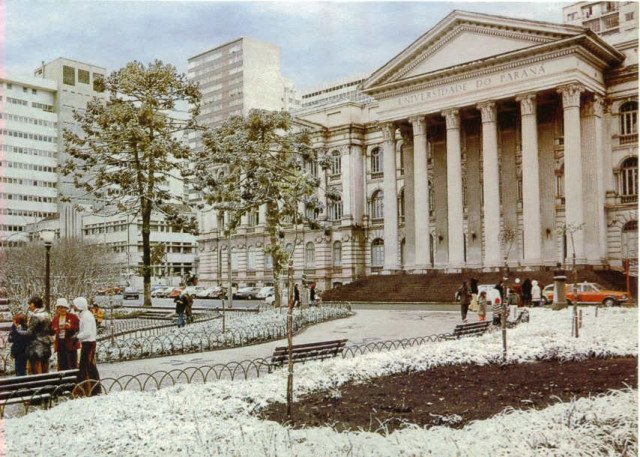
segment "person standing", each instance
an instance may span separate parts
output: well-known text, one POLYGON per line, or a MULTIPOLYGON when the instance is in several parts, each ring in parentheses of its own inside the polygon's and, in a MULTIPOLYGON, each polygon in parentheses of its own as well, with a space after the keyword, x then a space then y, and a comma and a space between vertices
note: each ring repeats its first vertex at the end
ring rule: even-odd
POLYGON ((522 295, 522 300, 523 306, 528 307, 532 306, 531 305, 532 297, 531 292, 532 294, 532 283, 530 279, 529 278, 525 278, 524 282, 523 282, 521 287, 522 295))
POLYGON ((185 319, 185 312, 187 304, 187 300, 186 295, 182 294, 176 297, 174 301, 176 305, 176 312, 178 317, 177 326, 179 328, 186 326, 185 319))
POLYGON ((15 370, 16 376, 25 376, 27 373, 27 354, 26 352, 30 339, 27 333, 27 316, 21 312, 13 316, 13 323, 8 338, 9 342, 11 342, 11 355, 15 361, 15 370))
POLYGON ((473 277, 470 281, 470 288, 471 298, 469 308, 470 311, 477 312, 478 310, 478 280, 474 278, 473 277))
POLYGON ((541 306, 542 296, 541 288, 540 287, 537 280, 533 280, 532 283, 531 293, 531 297, 532 305, 535 307, 541 306))
POLYGON ((294 295, 293 299, 294 301, 293 306, 296 307, 300 307, 300 292, 298 286, 298 284, 295 284, 294 289, 294 295))
POLYGON ((502 283, 498 283, 495 287, 488 292, 487 297, 488 301, 491 303, 492 311, 492 315, 493 325, 500 325, 501 321, 502 305, 502 301, 499 287, 502 283))
POLYGON ((311 285, 310 290, 310 304, 311 306, 315 306, 316 304, 316 290, 315 292, 316 287, 316 283, 314 281, 311 285))
POLYGON ((456 294, 461 306, 461 314, 462 320, 465 324, 467 321, 467 315, 471 299, 471 294, 466 281, 463 281, 462 285, 458 290, 456 294))
POLYGON ((68 302, 65 298, 58 298, 56 304, 56 313, 52 321, 52 327, 55 333, 54 346, 54 350, 57 354, 58 371, 74 369, 78 368, 77 351, 81 347, 77 336, 79 329, 79 317, 70 312, 70 306, 68 302))
POLYGON ((81 391, 87 396, 93 396, 98 395, 102 392, 99 383, 100 377, 97 369, 96 352, 96 347, 97 329, 95 319, 88 307, 88 302, 86 298, 82 297, 78 297, 73 300, 73 304, 79 312, 79 332, 77 337, 81 345, 81 351, 79 367, 78 381, 81 391))
POLYGON ((26 350, 26 352, 29 362, 29 374, 40 374, 49 372, 49 360, 51 356, 51 337, 53 333, 51 326, 51 319, 49 314, 44 307, 42 299, 38 296, 34 296, 29 299, 29 312, 27 332, 30 340, 26 350))
POLYGON ((479 295, 477 299, 477 310, 479 321, 485 321, 486 319, 487 299, 487 295, 485 291, 484 291, 479 294, 479 295))
POLYGON ((186 297, 185 311, 186 323, 193 323, 193 315, 192 310, 194 299, 194 295, 192 294, 187 294, 186 297))

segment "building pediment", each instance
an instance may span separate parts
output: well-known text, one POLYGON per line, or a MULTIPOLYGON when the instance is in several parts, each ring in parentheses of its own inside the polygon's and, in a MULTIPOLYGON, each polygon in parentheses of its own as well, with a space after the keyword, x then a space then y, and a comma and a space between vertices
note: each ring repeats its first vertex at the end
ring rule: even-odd
POLYGON ((532 21, 520 20, 489 15, 459 11, 454 11, 376 72, 362 84, 362 89, 367 92, 379 86, 417 77, 478 60, 501 55, 584 34, 584 28, 532 21))

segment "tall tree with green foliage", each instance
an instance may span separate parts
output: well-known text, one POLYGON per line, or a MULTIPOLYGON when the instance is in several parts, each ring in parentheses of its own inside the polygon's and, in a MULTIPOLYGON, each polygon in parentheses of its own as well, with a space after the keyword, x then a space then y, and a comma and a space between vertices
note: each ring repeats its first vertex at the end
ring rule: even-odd
MULTIPOLYGON (((285 112, 270 112, 262 110, 252 110, 247 117, 232 117, 216 130, 208 132, 203 136, 204 154, 196 161, 194 169, 196 188, 202 192, 204 200, 215 211, 226 215, 225 235, 233 233, 240 223, 243 216, 264 207, 266 215, 265 225, 270 241, 263 251, 272 258, 276 307, 281 306, 280 279, 287 268, 289 272, 288 337, 290 349, 292 344, 292 317, 293 313, 292 260, 293 253, 285 250, 285 229, 294 229, 295 242, 299 242, 297 226, 307 223, 316 224, 306 216, 314 213, 320 205, 315 193, 320 181, 312 175, 308 164, 316 158, 310 144, 309 131, 296 129, 289 114, 285 112)), ((288 408, 290 413, 293 367, 289 361, 288 408)))
POLYGON ((73 176, 74 184, 98 201, 110 204, 120 213, 140 215, 142 222, 144 305, 151 306, 150 288, 151 270, 150 223, 153 210, 162 212, 174 227, 195 233, 197 229, 195 218, 189 217, 182 202, 167 191, 166 183, 170 177, 182 179, 181 168, 190 161, 192 154, 186 140, 186 133, 197 128, 196 117, 199 113, 201 96, 198 88, 172 66, 156 60, 148 65, 133 61, 104 80, 104 88, 109 96, 106 100, 95 98, 88 103, 85 110, 73 113, 81 132, 65 131, 66 152, 72 157, 64 164, 63 173, 73 176), (188 103, 190 107, 188 115, 181 115, 176 106, 182 102, 188 103))

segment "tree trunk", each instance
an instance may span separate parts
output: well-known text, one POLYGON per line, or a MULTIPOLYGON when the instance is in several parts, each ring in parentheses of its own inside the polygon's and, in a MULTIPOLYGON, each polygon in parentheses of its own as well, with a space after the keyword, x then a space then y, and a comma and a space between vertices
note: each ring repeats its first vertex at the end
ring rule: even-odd
POLYGON ((293 262, 290 261, 288 272, 288 303, 287 326, 288 352, 288 366, 287 389, 287 422, 293 424, 292 410, 293 394, 293 366, 292 349, 293 317, 293 307, 294 303, 293 288, 293 262))
POLYGON ((143 253, 142 257, 143 265, 143 289, 144 301, 143 306, 151 308, 152 304, 150 293, 151 293, 151 271, 150 267, 151 263, 150 232, 151 208, 150 203, 143 203, 141 214, 142 218, 142 235, 143 253))

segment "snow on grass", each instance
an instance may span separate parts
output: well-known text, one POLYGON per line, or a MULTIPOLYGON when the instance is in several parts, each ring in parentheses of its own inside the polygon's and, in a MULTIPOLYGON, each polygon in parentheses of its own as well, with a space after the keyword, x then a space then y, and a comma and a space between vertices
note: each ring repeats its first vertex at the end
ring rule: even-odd
MULTIPOLYGON (((24 417, 5 421, 9 455, 31 455, 54 456, 79 455, 203 456, 207 455, 254 456, 307 456, 494 455, 610 455, 635 454, 637 445, 637 392, 633 390, 617 391, 605 396, 558 404, 539 411, 507 411, 490 419, 469 424, 460 431, 439 426, 426 430, 413 425, 387 435, 365 432, 337 432, 329 427, 295 430, 256 417, 254 413, 270 402, 285 402, 286 370, 278 370, 271 375, 250 381, 221 381, 203 385, 184 385, 153 392, 123 392, 92 399, 68 401, 51 410, 34 412, 24 417)), ((570 332, 571 312, 533 309, 530 322, 508 331, 509 363, 553 357, 579 359, 587 356, 637 355, 637 310, 605 310, 596 318, 591 309, 584 313, 580 339, 572 338, 570 332)), ((502 347, 499 331, 484 336, 360 356, 353 359, 338 359, 295 366, 294 396, 326 388, 337 389, 348 380, 365 380, 371 377, 446 364, 465 363, 490 363, 500 360, 502 347)))

